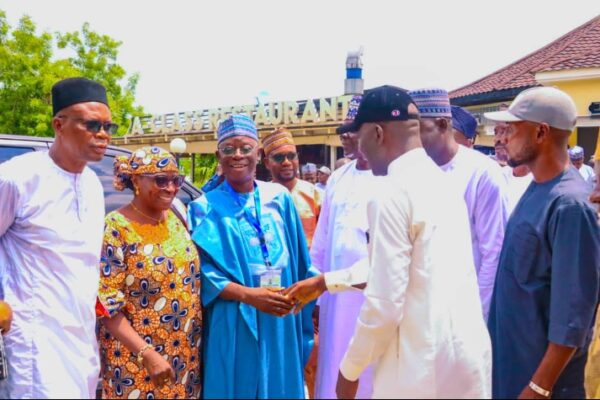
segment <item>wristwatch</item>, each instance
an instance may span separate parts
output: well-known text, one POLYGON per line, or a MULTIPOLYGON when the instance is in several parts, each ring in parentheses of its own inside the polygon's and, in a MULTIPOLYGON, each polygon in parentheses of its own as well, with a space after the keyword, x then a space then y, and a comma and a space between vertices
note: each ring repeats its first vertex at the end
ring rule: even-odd
POLYGON ((532 381, 530 381, 528 387, 532 390, 543 397, 550 398, 551 394, 551 392, 542 388, 532 381))
POLYGON ((146 344, 138 351, 137 356, 137 363, 141 365, 143 361, 143 356, 144 352, 148 350, 153 348, 153 345, 149 344, 146 344))

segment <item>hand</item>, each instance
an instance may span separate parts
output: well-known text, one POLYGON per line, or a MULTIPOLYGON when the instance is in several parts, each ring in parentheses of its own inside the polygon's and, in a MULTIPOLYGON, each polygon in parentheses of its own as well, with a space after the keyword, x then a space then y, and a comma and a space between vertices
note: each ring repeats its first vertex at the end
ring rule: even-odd
POLYGON ((547 399, 547 397, 541 395, 534 391, 528 386, 526 386, 522 391, 518 397, 518 399, 547 399))
POLYGON ((143 364, 150 376, 154 384, 157 388, 162 388, 166 384, 170 382, 175 383, 175 376, 174 371, 168 362, 157 352, 153 349, 148 349, 143 354, 143 364))
POLYGON ((2 334, 6 334, 10 329, 13 317, 12 308, 5 302, 0 299, 0 331, 2 331, 2 334))
POLYGON ((266 288, 247 288, 247 299, 246 303, 254 307, 258 310, 271 315, 282 317, 288 314, 292 310, 294 303, 288 296, 284 296, 281 292, 275 292, 266 288))
POLYGON ((354 399, 358 390, 359 380, 354 381, 349 381, 343 376, 341 372, 338 372, 338 378, 336 388, 336 394, 338 399, 354 399))
POLYGON ((290 298, 298 302, 295 311, 297 313, 307 304, 316 299, 327 290, 324 275, 320 275, 297 282, 283 291, 284 295, 286 295, 290 298))

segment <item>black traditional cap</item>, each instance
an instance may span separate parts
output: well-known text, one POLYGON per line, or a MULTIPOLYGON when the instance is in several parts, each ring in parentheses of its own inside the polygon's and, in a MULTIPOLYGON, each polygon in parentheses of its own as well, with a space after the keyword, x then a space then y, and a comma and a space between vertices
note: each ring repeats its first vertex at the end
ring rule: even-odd
POLYGON ((372 122, 397 121, 406 121, 412 119, 418 119, 419 115, 415 104, 413 100, 406 90, 393 86, 385 85, 365 91, 359 106, 354 121, 348 126, 346 126, 346 131, 357 132, 363 123, 372 122), (414 106, 414 112, 408 109, 411 104, 414 106))
POLYGON ((61 110, 74 104, 86 102, 99 102, 108 105, 106 90, 101 84, 86 78, 79 77, 65 79, 55 84, 52 88, 52 95, 53 115, 55 115, 61 110))

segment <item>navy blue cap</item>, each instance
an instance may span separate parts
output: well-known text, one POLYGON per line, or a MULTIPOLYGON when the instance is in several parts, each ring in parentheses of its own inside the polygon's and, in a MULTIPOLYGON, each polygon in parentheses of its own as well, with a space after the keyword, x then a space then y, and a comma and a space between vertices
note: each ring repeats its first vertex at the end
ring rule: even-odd
POLYGON ((451 106, 452 122, 453 128, 463 133, 466 138, 470 139, 474 139, 476 135, 477 121, 473 115, 468 111, 461 107, 455 106, 451 106))
POLYGON ((351 124, 347 126, 347 131, 357 132, 363 123, 391 121, 406 121, 412 119, 419 119, 417 108, 413 100, 406 90, 398 87, 385 85, 365 91, 357 111, 355 119, 351 124), (415 111, 408 110, 411 103, 414 107, 415 111))

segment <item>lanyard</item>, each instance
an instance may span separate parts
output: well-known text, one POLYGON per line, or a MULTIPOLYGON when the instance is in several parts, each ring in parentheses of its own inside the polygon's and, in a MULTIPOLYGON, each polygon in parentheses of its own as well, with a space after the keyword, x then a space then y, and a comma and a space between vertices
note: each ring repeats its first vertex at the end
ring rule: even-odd
POLYGON ((266 267, 271 267, 272 265, 270 259, 267 245, 265 235, 260 222, 261 210, 259 192, 256 184, 254 181, 254 204, 256 213, 256 217, 250 209, 241 202, 239 194, 233 190, 229 183, 225 179, 224 185, 237 204, 244 212, 246 218, 255 230, 259 238, 261 250, 266 267))

